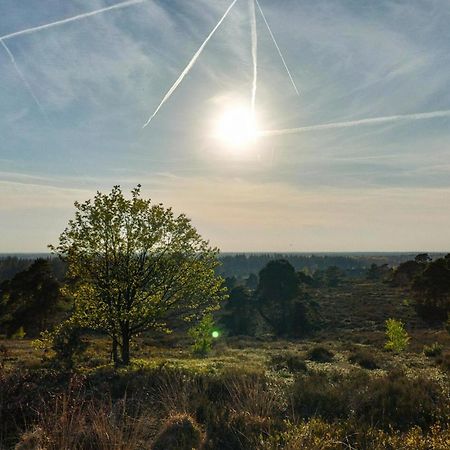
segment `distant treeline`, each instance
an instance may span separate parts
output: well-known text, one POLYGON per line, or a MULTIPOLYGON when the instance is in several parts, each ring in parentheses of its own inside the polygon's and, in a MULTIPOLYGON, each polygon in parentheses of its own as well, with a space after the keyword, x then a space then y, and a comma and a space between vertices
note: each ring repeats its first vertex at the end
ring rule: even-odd
POLYGON ((381 265, 386 264, 393 268, 408 260, 413 259, 415 254, 330 254, 326 255, 322 254, 300 254, 296 253, 288 254, 275 253, 259 254, 244 254, 222 254, 220 258, 222 262, 220 273, 225 277, 245 277, 251 274, 256 274, 271 261, 279 259, 285 259, 297 270, 313 273, 318 270, 322 271, 330 267, 336 267, 348 273, 346 274, 356 276, 364 274, 369 267, 373 264, 381 265))
MULTIPOLYGON (((386 264, 391 267, 396 267, 403 262, 414 259, 416 253, 389 253, 383 254, 373 253, 337 254, 265 253, 254 253, 228 254, 224 253, 219 256, 222 263, 218 273, 225 277, 235 277, 240 278, 247 277, 251 274, 256 274, 271 261, 279 259, 284 259, 290 262, 295 269, 311 273, 325 270, 330 267, 336 267, 344 271, 350 276, 359 276, 364 275, 367 269, 373 264, 382 265, 386 264)), ((54 275, 58 280, 63 281, 65 270, 65 263, 50 254, 35 255, 31 254, 21 255, 0 255, 0 282, 10 279, 16 274, 25 270, 39 257, 49 260, 54 275)), ((429 254, 434 259, 444 254, 429 254)))
MULTIPOLYGON (((38 257, 31 256, 29 257, 7 256, 0 256, 0 283, 6 280, 12 279, 15 275, 28 269, 38 257)), ((57 258, 50 255, 47 255, 46 259, 49 261, 53 275, 59 280, 62 281, 65 273, 65 264, 57 258)))

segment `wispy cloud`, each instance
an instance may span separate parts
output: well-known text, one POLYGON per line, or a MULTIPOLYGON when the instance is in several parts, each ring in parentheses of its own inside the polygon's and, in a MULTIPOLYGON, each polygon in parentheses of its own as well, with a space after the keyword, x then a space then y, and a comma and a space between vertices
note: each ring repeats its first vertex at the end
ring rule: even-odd
POLYGON ((233 0, 231 4, 227 9, 224 14, 219 21, 212 30, 194 55, 173 85, 165 95, 156 109, 146 122, 143 127, 144 128, 148 126, 152 120, 158 113, 162 107, 168 100, 179 86, 195 64, 202 53, 206 46, 227 17, 234 6, 238 0, 233 0))
POLYGON ((77 21, 113 10, 120 9, 132 6, 137 4, 142 3, 147 0, 128 0, 130 1, 121 2, 110 6, 74 16, 63 19, 53 22, 34 27, 27 28, 19 31, 0 36, 0 40, 5 40, 28 34, 30 34, 69 23, 77 21))
POLYGON ((36 104, 43 115, 47 117, 39 100, 34 93, 32 89, 25 76, 18 66, 12 53, 9 48, 6 44, 3 39, 0 38, 0 43, 3 47, 8 55, 13 66, 16 72, 36 104))
POLYGON ((314 125, 289 129, 271 130, 265 130, 260 132, 260 136, 279 136, 283 135, 296 134, 313 131, 328 130, 343 128, 383 124, 387 123, 408 121, 427 120, 439 118, 450 118, 450 110, 445 110, 443 111, 435 111, 423 113, 408 114, 389 116, 370 118, 356 120, 343 122, 337 122, 314 125))

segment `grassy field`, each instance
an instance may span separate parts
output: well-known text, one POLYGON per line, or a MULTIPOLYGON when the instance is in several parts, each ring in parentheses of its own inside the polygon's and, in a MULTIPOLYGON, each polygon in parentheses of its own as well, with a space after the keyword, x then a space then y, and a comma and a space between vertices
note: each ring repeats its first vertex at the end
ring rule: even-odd
POLYGON ((449 416, 450 412, 450 380, 449 333, 442 327, 431 327, 420 320, 402 292, 380 283, 357 282, 316 291, 314 299, 320 307, 321 327, 316 333, 302 340, 280 340, 267 335, 256 338, 224 336, 217 340, 210 355, 205 358, 193 357, 190 346, 191 342, 185 335, 141 336, 131 349, 134 357, 131 367, 116 370, 110 365, 108 340, 98 336, 85 336, 90 345, 72 370, 56 366, 49 355, 35 349, 28 339, 2 341, 0 407, 2 448, 35 449, 231 449, 431 449, 442 450, 450 448, 449 416), (391 317, 403 320, 411 337, 410 347, 404 352, 397 354, 384 350, 384 321, 391 317), (438 343, 436 354, 425 356, 423 348, 438 343))

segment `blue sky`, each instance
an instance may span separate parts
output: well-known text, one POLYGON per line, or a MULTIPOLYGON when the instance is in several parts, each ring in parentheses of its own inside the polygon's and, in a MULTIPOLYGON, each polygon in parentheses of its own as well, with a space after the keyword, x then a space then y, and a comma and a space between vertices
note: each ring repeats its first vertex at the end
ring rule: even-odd
MULTIPOLYGON (((249 102, 252 78, 250 30, 247 0, 239 0, 193 69, 147 129, 141 127, 229 5, 230 0, 148 0, 140 4, 5 40, 41 108, 36 104, 5 52, 0 46, 0 252, 43 251, 48 243, 54 242, 73 213, 73 201, 91 198, 96 190, 108 191, 116 183, 128 190, 140 182, 146 195, 188 215, 204 236, 225 251, 281 251, 450 250, 450 118, 391 123, 260 138, 256 144, 236 155, 211 138, 210 131, 226 105, 236 99, 249 102)), ((450 6, 447 0, 376 0, 260 0, 302 95, 297 98, 262 21, 258 15, 259 53, 259 78, 256 108, 263 129, 291 128, 330 122, 450 109, 450 6)), ((0 36, 119 3, 107 0, 1 0, 0 5, 0 36)))

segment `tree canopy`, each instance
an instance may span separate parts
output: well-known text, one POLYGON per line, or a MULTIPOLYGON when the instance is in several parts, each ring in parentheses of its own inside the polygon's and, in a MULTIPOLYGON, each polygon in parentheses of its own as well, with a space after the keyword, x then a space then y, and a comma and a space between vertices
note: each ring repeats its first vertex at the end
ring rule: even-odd
POLYGON ((0 285, 0 329, 8 336, 14 333, 22 327, 28 335, 33 335, 44 329, 48 326, 49 319, 52 313, 56 310, 57 304, 60 299, 60 284, 54 277, 48 260, 40 259, 36 259, 29 268, 16 274, 12 279, 3 281, 0 285))
POLYGON ((120 187, 116 185, 109 194, 97 193, 93 200, 75 204, 75 216, 61 235, 58 245, 49 247, 67 262, 70 291, 73 296, 75 305, 74 320, 84 326, 101 330, 111 336, 113 359, 117 363, 119 350, 123 365, 130 362, 130 342, 133 336, 149 330, 171 331, 174 321, 194 321, 201 318, 204 314, 217 308, 225 293, 222 278, 216 275, 218 249, 210 247, 209 243, 202 238, 184 214, 176 216, 171 209, 142 198, 139 184, 131 193, 131 199, 125 198, 120 187))

